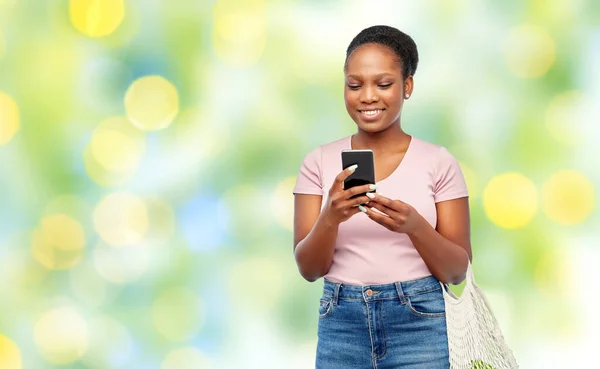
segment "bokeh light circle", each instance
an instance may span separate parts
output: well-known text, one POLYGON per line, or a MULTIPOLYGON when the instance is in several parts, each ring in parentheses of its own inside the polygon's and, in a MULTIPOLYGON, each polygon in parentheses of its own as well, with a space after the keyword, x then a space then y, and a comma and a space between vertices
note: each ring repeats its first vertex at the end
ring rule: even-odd
POLYGON ((130 362, 134 346, 133 338, 125 326, 112 317, 104 315, 93 318, 89 324, 89 346, 82 360, 90 369, 95 369, 116 368, 123 367, 130 362))
POLYGON ((502 228, 512 229, 521 228, 528 224, 535 214, 538 206, 537 191, 533 182, 521 174, 517 173, 505 173, 492 178, 485 188, 483 195, 483 203, 486 214, 491 221, 502 228))
POLYGON ((124 134, 116 130, 104 130, 95 134, 92 140, 91 145, 92 153, 98 162, 105 168, 110 171, 123 172, 129 172, 135 169, 140 160, 143 149, 140 145, 136 145, 134 141, 124 134))
POLYGON ((115 31, 123 21, 125 14, 125 7, 124 0, 69 0, 69 14, 71 22, 76 29, 83 34, 90 37, 103 37, 109 35, 115 31))
POLYGON ((172 350, 167 354, 162 364, 161 369, 209 369, 212 367, 208 359, 200 350, 190 347, 181 348, 172 350))
POLYGON ((79 222, 64 214, 52 214, 42 218, 42 230, 48 239, 57 249, 66 250, 77 250, 82 249, 85 245, 85 236, 83 228, 79 222))
POLYGON ((177 90, 173 84, 161 76, 153 75, 140 78, 134 81, 128 89, 125 96, 125 107, 127 116, 134 125, 143 130, 153 131, 163 129, 169 126, 173 121, 177 115, 179 110, 179 99, 177 90))
POLYGON ((34 230, 32 234, 31 241, 32 252, 35 259, 46 268, 53 270, 69 269, 78 263, 82 258, 86 242, 86 237, 82 225, 76 220, 64 214, 51 214, 44 217, 39 228, 34 230))
POLYGON ((99 202, 94 211, 93 216, 94 224, 96 231, 105 242, 112 246, 125 246, 134 245, 138 243, 142 240, 148 229, 148 216, 146 204, 140 199, 126 192, 117 192, 108 195, 99 202))
POLYGON ((111 298, 114 298, 115 291, 108 288, 107 282, 102 278, 93 267, 90 261, 84 260, 69 272, 69 281, 70 289, 74 297, 88 306, 94 307, 98 307, 111 302, 111 298))
POLYGON ((156 299, 153 304, 152 313, 153 321, 155 329, 163 336, 169 340, 177 342, 181 342, 191 338, 200 328, 203 323, 202 307, 199 296, 191 290, 179 287, 180 288, 172 288, 162 292, 156 299))
POLYGON ((505 57, 508 69, 514 74, 519 77, 526 78, 535 78, 543 76, 555 62, 556 47, 554 41, 551 37, 545 30, 535 26, 525 25, 513 29, 509 32, 505 42, 505 57))
POLYGON ((14 342, 4 335, 0 334, 0 368, 5 369, 22 369, 22 363, 20 351, 18 346, 14 342))
POLYGON ((118 185, 131 178, 137 169, 146 149, 145 134, 133 126, 127 118, 119 116, 104 119, 94 130, 89 144, 84 151, 84 162, 87 174, 97 183, 104 186, 118 185))
POLYGON ((47 312, 39 319, 34 328, 34 335, 36 346, 44 358, 50 363, 60 365, 64 365, 72 363, 76 361, 84 355, 88 346, 88 328, 86 322, 79 312, 72 308, 68 307, 62 307, 47 312))
POLYGON ((7 144, 15 135, 19 128, 19 110, 17 104, 13 98, 0 90, 0 146, 7 144))
POLYGON ((93 250, 93 260, 94 266, 99 275, 107 281, 113 284, 121 285, 135 282, 148 270, 149 260, 149 248, 142 246, 133 246, 116 248, 107 246, 101 243, 93 250))
POLYGON ((83 156, 83 161, 87 175, 97 184, 103 187, 116 187, 124 184, 132 178, 134 173, 130 173, 126 172, 122 173, 109 171, 97 162, 92 153, 89 145, 84 149, 83 156))
POLYGON ((91 153, 95 160, 104 169, 109 172, 125 173, 130 174, 136 169, 146 149, 146 143, 144 133, 137 129, 124 117, 117 116, 106 119, 99 124, 94 131, 90 143, 90 147, 91 153))
POLYGON ((595 206, 595 193, 593 185, 587 177, 576 171, 561 171, 554 174, 542 187, 542 207, 545 214, 551 219, 557 223, 563 225, 573 225, 583 222, 591 213, 595 206))

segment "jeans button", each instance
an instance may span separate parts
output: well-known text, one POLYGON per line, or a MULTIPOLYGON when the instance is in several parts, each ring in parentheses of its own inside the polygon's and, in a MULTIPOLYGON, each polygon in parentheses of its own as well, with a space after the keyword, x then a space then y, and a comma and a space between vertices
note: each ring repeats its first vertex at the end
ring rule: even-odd
POLYGON ((367 289, 369 290, 366 290, 366 294, 369 298, 370 297, 373 295, 373 291, 371 289, 367 289))

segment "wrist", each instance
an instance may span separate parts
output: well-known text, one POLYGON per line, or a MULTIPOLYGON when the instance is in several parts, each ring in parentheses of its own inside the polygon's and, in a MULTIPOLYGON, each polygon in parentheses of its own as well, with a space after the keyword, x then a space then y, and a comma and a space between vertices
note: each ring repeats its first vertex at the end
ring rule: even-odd
POLYGON ((332 217, 328 211, 327 207, 322 213, 321 211, 320 219, 325 227, 330 229, 337 228, 341 222, 337 221, 334 217, 332 217))
POLYGON ((416 222, 415 221, 415 226, 406 234, 412 239, 414 238, 417 239, 419 238, 430 229, 432 228, 431 226, 424 217, 419 214, 419 215, 416 222))

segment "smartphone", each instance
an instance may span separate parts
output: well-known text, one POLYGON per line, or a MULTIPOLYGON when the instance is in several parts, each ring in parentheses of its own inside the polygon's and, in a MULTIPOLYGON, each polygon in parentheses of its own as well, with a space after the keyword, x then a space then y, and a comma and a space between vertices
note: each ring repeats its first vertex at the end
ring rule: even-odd
MULTIPOLYGON (((348 149, 341 152, 343 170, 354 164, 358 165, 358 168, 348 177, 344 180, 344 190, 357 186, 368 184, 375 184, 375 179, 374 156, 372 150, 352 150, 348 149)), ((353 198, 365 195, 367 193, 362 193, 350 197, 353 198)), ((375 192, 374 190, 368 192, 375 192)))

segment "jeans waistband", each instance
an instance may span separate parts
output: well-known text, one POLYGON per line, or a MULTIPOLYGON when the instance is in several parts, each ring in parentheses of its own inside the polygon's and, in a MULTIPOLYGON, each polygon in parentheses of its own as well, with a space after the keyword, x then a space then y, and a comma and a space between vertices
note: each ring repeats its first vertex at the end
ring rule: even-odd
POLYGON ((386 284, 358 285, 353 285, 341 283, 336 283, 325 279, 323 291, 324 296, 332 298, 334 305, 336 305, 339 299, 370 301, 388 299, 398 299, 403 302, 408 297, 441 289, 441 283, 433 276, 428 276, 419 279, 408 281, 398 282, 386 284))

